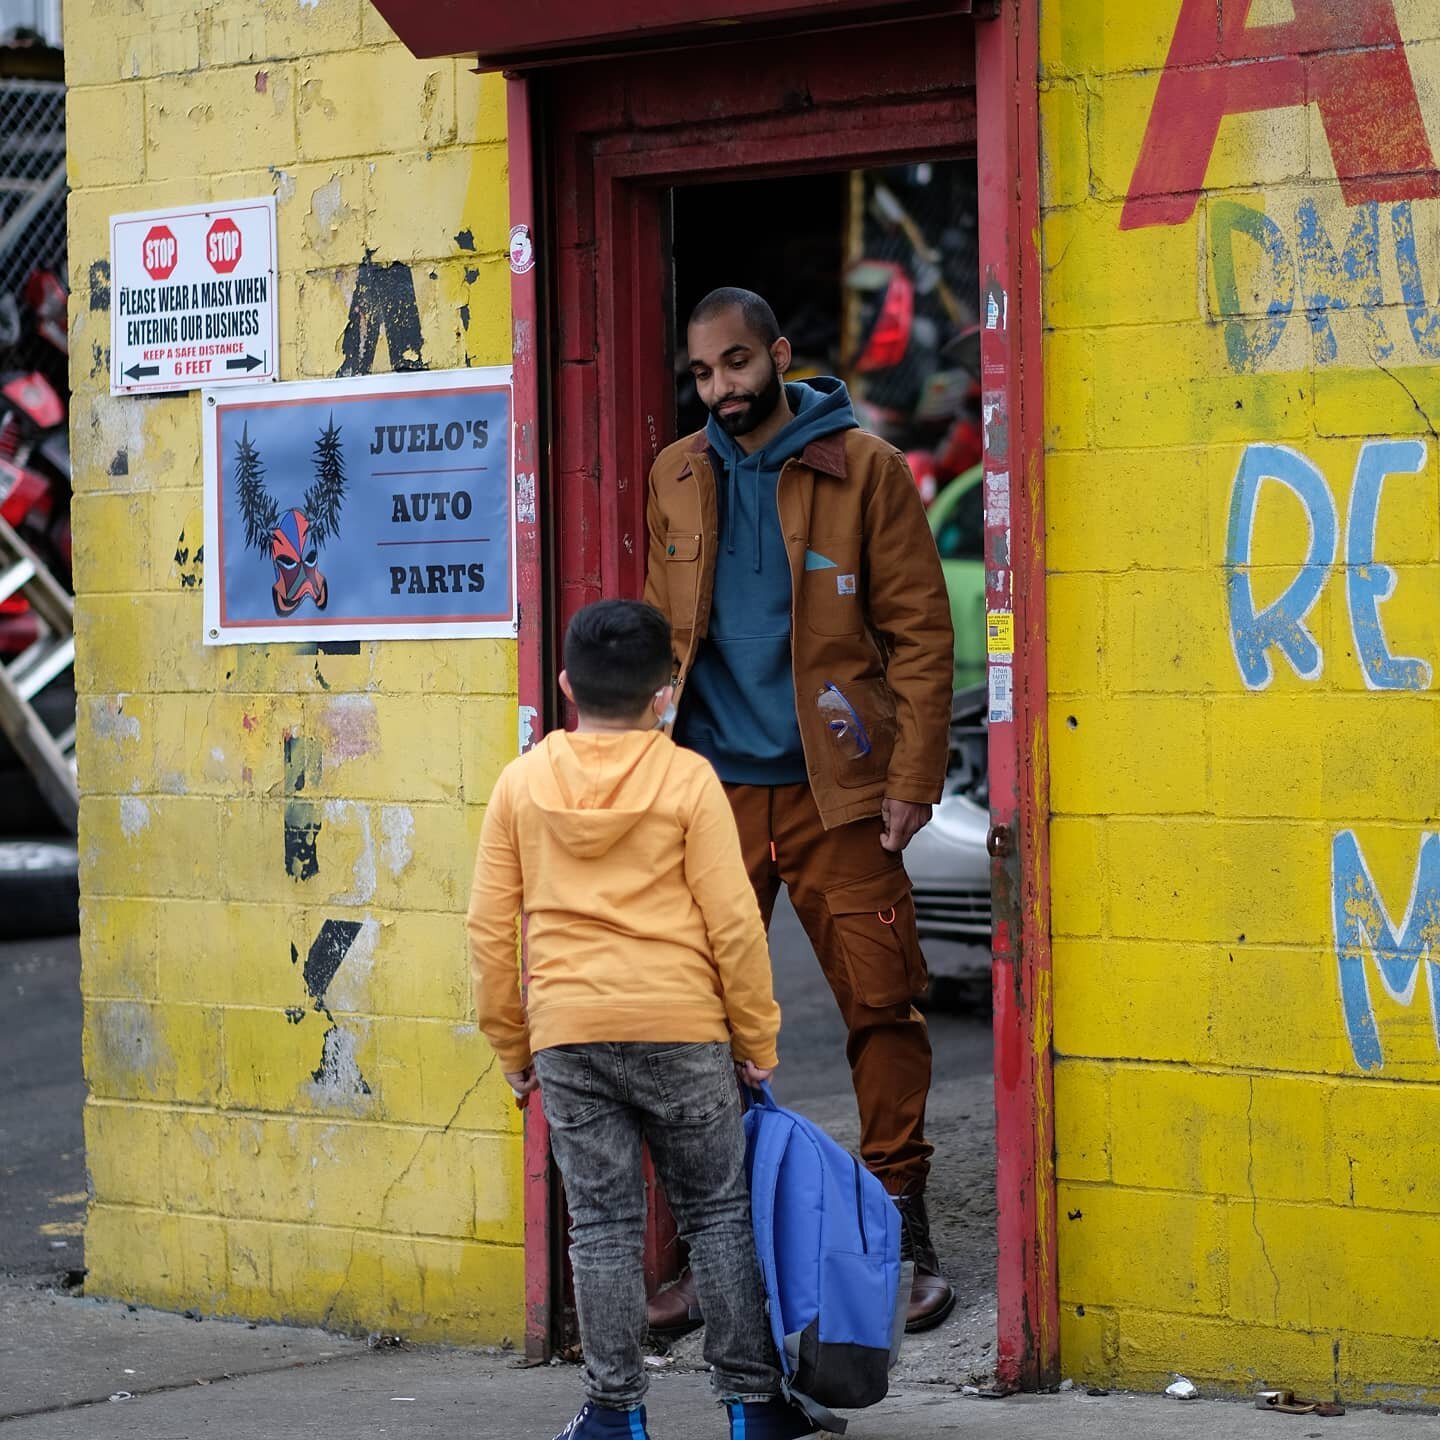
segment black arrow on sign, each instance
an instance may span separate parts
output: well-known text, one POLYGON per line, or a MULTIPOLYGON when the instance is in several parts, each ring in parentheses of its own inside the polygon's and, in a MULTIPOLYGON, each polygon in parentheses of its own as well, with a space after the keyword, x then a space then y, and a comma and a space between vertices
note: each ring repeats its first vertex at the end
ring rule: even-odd
POLYGON ((143 377, 158 376, 160 370, 160 366, 142 366, 138 364, 123 372, 125 376, 133 381, 137 381, 143 377))
POLYGON ((264 364, 262 360, 247 353, 243 358, 233 358, 226 361, 227 370, 243 369, 248 372, 264 364))

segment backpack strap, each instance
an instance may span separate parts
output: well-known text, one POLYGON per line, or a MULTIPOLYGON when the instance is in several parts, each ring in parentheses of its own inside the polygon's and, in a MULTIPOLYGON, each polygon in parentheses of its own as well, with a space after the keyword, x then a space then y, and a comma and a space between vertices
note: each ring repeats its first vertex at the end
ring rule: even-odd
MULTIPOLYGON (((774 1300, 768 1307, 772 1339, 779 1356, 783 1373, 788 1377, 791 1372, 791 1364, 786 1352, 784 1325, 778 1302, 780 1292, 774 1239, 776 1191, 781 1163, 793 1132, 793 1125, 776 1121, 758 1125, 751 1174, 751 1203, 756 1251, 766 1291, 774 1300)), ((773 1097, 768 1096, 770 1109, 775 1109, 773 1097)))
POLYGON ((794 1390, 789 1386, 788 1381, 782 1381, 782 1387, 785 1397, 805 1414, 810 1421, 820 1430, 832 1435, 845 1435, 849 1423, 809 1397, 794 1390))

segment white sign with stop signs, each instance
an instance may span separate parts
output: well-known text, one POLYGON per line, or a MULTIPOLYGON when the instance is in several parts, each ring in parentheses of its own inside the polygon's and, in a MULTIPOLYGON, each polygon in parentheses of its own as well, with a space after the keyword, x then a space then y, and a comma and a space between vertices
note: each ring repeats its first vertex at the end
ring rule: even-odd
POLYGON ((268 197, 197 208, 135 213, 111 216, 111 394, 129 394, 187 390, 226 384, 278 380, 278 325, 276 303, 276 201, 268 197))

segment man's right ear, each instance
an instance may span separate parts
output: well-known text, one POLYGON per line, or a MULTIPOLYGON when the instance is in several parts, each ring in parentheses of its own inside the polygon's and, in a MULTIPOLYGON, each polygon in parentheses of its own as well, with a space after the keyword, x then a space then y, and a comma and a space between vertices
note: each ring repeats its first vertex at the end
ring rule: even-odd
POLYGON ((558 682, 561 690, 566 699, 572 704, 576 703, 572 686, 567 671, 562 669, 558 677, 558 682))

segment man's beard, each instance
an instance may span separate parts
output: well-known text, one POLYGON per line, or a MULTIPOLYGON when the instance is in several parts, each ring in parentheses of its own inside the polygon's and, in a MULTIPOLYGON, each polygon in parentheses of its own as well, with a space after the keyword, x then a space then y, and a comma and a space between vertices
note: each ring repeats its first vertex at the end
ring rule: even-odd
POLYGON ((772 356, 772 373, 770 379, 760 392, 727 396, 721 404, 729 404, 740 398, 746 402, 744 408, 723 415, 717 407, 710 407, 710 413, 725 432, 732 437, 749 434, 770 419, 779 405, 782 394, 782 379, 772 356))

